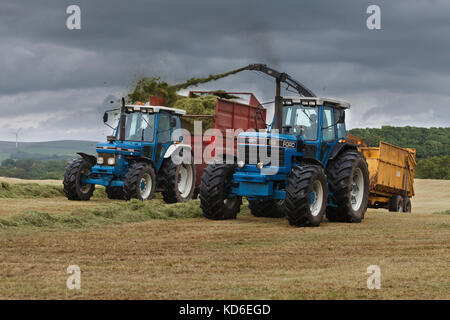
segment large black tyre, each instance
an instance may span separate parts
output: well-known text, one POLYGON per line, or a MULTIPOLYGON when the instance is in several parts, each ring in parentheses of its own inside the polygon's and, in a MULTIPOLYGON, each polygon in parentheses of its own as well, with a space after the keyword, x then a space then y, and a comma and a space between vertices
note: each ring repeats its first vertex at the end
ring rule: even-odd
POLYGON ((235 165, 220 164, 214 163, 207 166, 204 171, 202 177, 199 196, 200 198, 200 205, 203 211, 204 216, 209 219, 216 220, 235 219, 242 203, 242 197, 230 197, 232 177, 236 167, 235 165))
POLYGON ((346 149, 338 157, 330 161, 327 170, 327 175, 333 202, 338 207, 328 206, 326 214, 329 221, 336 222, 361 222, 367 209, 369 192, 369 173, 367 163, 364 156, 356 150, 352 149, 346 149))
POLYGON ((250 210, 252 214, 256 217, 280 218, 285 217, 286 215, 283 207, 281 201, 277 200, 248 200, 250 210))
POLYGON ((114 200, 127 200, 124 189, 123 187, 106 187, 105 191, 107 195, 108 198, 114 200))
POLYGON ((152 198, 156 185, 155 174, 154 170, 152 166, 146 163, 142 162, 136 162, 130 166, 124 180, 124 190, 126 198, 127 199, 135 198, 141 200, 148 200, 152 198))
POLYGON ((86 201, 90 199, 95 189, 95 185, 89 184, 83 185, 81 182, 81 177, 90 173, 91 172, 92 164, 84 159, 77 159, 69 163, 65 170, 63 182, 63 189, 64 193, 69 200, 79 200, 86 201))
POLYGON ((162 190, 163 188, 162 194, 164 201, 167 203, 188 202, 192 197, 195 186, 195 166, 192 164, 188 164, 182 163, 177 165, 169 158, 164 161, 158 173, 158 184, 162 190))
POLYGON ((389 202, 389 208, 388 208, 390 212, 402 212, 404 207, 403 200, 403 198, 399 195, 395 195, 393 196, 392 196, 389 202))
POLYGON ((321 166, 315 165, 303 164, 293 168, 290 176, 287 182, 286 193, 286 197, 282 204, 288 218, 290 225, 301 227, 308 227, 319 226, 321 222, 326 209, 328 195, 327 184, 327 179, 324 170, 321 166))
POLYGON ((405 202, 404 205, 403 211, 409 213, 411 213, 412 209, 411 199, 408 197, 405 202))

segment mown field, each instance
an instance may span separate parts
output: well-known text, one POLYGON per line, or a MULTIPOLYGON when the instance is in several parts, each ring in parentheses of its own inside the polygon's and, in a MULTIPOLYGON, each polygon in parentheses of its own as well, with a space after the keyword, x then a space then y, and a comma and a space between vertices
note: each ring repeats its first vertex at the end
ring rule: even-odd
POLYGON ((416 180, 412 214, 390 213, 385 210, 369 210, 362 224, 329 223, 325 220, 318 228, 291 228, 285 219, 253 218, 244 204, 237 219, 230 221, 210 221, 202 218, 198 200, 184 204, 166 205, 158 198, 144 203, 136 201, 124 202, 107 200, 100 188, 90 202, 69 202, 61 195, 61 181, 30 181, 0 178, 0 299, 270 299, 450 299, 450 181, 438 180, 416 180), (66 290, 67 270, 68 265, 78 265, 81 270, 81 290, 66 290), (381 290, 368 290, 366 283, 368 276, 365 271, 369 265, 379 265, 381 270, 381 290))

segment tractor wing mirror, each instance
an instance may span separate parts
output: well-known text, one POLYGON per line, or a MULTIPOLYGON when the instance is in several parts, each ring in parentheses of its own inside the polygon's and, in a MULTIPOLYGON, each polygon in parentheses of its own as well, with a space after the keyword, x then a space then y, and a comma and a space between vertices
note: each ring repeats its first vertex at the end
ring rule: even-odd
POLYGON ((105 112, 103 116, 103 121, 104 123, 108 122, 108 117, 109 117, 107 112, 105 112))

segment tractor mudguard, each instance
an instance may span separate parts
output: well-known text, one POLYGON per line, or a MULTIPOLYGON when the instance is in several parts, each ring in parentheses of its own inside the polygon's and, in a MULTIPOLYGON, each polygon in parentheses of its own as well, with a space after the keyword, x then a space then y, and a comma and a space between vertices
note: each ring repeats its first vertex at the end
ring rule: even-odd
POLYGON ((133 157, 128 159, 128 161, 132 163, 137 162, 141 162, 146 163, 152 166, 155 171, 156 171, 156 166, 152 159, 142 156, 138 156, 140 157, 133 157))
POLYGON ((352 149, 358 151, 358 147, 356 145, 349 143, 336 143, 336 144, 333 148, 329 157, 329 161, 333 159, 339 155, 339 154, 345 150, 350 149, 352 149))
POLYGON ((189 153, 187 154, 191 154, 192 153, 192 149, 190 145, 184 144, 173 144, 169 146, 164 155, 165 160, 166 159, 172 156, 172 154, 181 150, 182 150, 189 153))
POLYGON ((323 163, 319 160, 312 158, 297 158, 299 159, 299 163, 304 164, 317 165, 323 168, 325 168, 324 167, 323 163))
POLYGON ((77 154, 81 156, 84 159, 94 166, 97 162, 97 158, 95 156, 84 153, 78 152, 77 154))

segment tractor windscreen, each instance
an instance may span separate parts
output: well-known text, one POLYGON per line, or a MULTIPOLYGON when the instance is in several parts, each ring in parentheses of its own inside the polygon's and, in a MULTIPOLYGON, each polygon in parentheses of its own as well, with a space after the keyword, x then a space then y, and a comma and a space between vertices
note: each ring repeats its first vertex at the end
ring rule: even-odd
POLYGON ((317 140, 318 132, 318 107, 305 106, 301 105, 294 105, 290 106, 283 106, 283 116, 282 121, 283 133, 299 135, 302 135, 305 140, 317 140))
POLYGON ((138 112, 134 112, 126 114, 125 129, 125 141, 141 141, 152 142, 154 138, 155 118, 155 114, 150 114, 138 112))

